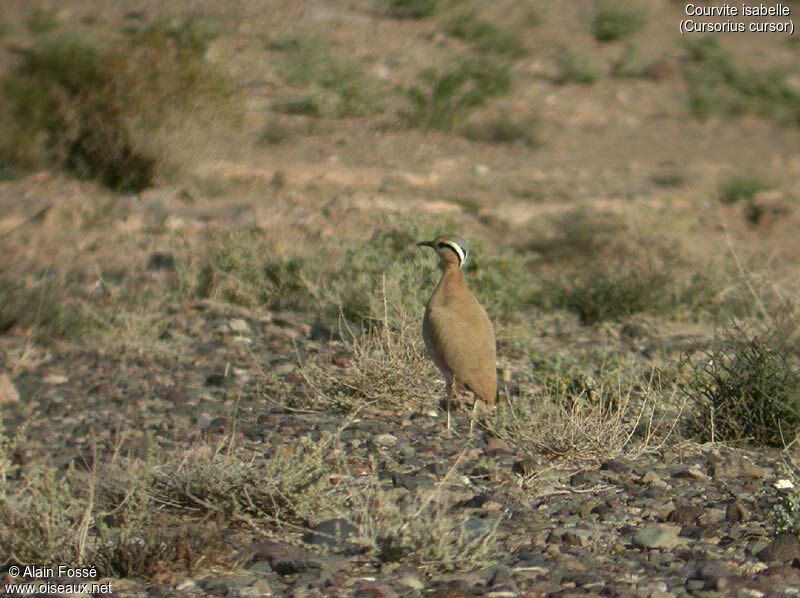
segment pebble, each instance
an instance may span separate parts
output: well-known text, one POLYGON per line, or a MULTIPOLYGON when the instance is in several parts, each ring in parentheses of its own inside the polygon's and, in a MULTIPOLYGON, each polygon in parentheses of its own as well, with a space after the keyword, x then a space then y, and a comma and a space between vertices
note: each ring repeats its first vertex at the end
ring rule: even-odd
POLYGON ((682 529, 678 526, 665 524, 655 524, 653 525, 647 525, 634 534, 633 539, 633 544, 638 547, 651 549, 664 548, 670 549, 685 543, 689 541, 684 538, 680 538, 678 535, 682 529))
POLYGON ((374 437, 373 441, 377 446, 386 448, 395 446, 398 442, 397 437, 389 433, 383 433, 374 437))
POLYGON ((768 546, 758 553, 758 558, 766 562, 771 563, 775 562, 782 563, 791 563, 796 560, 800 563, 800 539, 792 533, 785 532, 777 535, 768 546))

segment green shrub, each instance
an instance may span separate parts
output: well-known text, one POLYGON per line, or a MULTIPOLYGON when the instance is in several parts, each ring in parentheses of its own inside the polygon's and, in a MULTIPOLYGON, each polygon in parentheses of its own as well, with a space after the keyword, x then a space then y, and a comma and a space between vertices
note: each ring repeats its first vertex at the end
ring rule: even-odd
POLYGON ((571 261, 580 263, 595 260, 600 252, 626 233, 627 227, 615 214, 601 213, 581 208, 568 211, 553 218, 552 223, 555 233, 549 236, 540 235, 535 233, 531 235, 532 239, 526 246, 528 250, 535 252, 548 262, 571 261))
POLYGON ((200 270, 196 292, 201 296, 250 308, 266 305, 274 309, 290 307, 296 309, 304 306, 307 294, 303 279, 304 261, 298 257, 270 256, 269 248, 251 232, 239 230, 225 230, 218 233, 213 240, 200 270))
POLYGON ((513 58, 518 58, 528 54, 519 35, 511 31, 503 29, 488 21, 479 18, 475 10, 469 10, 452 17, 445 22, 444 28, 446 33, 451 36, 473 44, 478 51, 506 55, 513 58))
POLYGON ((636 47, 633 43, 627 43, 624 47, 620 54, 612 64, 611 72, 614 77, 625 78, 637 78, 644 77, 647 71, 647 66, 643 61, 636 47))
POLYGON ((598 42, 608 42, 617 40, 635 33, 643 28, 645 24, 644 16, 640 11, 621 4, 600 2, 591 22, 591 33, 598 42))
POLYGON ((152 45, 160 43, 161 39, 169 39, 175 44, 179 52, 185 55, 200 58, 204 57, 210 43, 219 37, 221 30, 218 24, 211 19, 200 14, 190 14, 174 19, 159 19, 152 23, 145 26, 138 35, 143 40, 149 40, 152 45))
POLYGON ((787 478, 792 483, 793 487, 782 493, 781 499, 771 508, 772 523, 776 533, 791 533, 800 538, 800 481, 795 473, 789 467, 785 467, 782 478, 787 478))
POLYGON ((585 271, 567 276, 565 280, 549 281, 545 292, 556 307, 562 307, 577 314, 583 324, 590 325, 601 321, 612 320, 643 312, 657 313, 666 311, 673 303, 672 289, 675 281, 674 274, 667 266, 645 258, 626 257, 610 262, 605 262, 585 271))
POLYGON ((464 269, 468 285, 481 302, 494 322, 512 321, 534 303, 536 289, 531 276, 531 255, 510 249, 491 251, 476 243, 474 249, 470 249, 470 255, 464 269))
POLYGON ((720 203, 727 205, 735 203, 744 200, 750 202, 754 200, 757 193, 771 189, 769 184, 759 178, 747 175, 738 175, 720 183, 718 190, 718 196, 720 203))
POLYGON ((530 5, 525 17, 525 22, 527 26, 533 28, 537 27, 542 24, 543 20, 544 20, 541 8, 536 4, 530 5))
POLYGON ((529 147, 535 147, 539 145, 538 131, 539 125, 539 119, 534 116, 530 116, 518 118, 511 116, 505 111, 490 117, 467 124, 464 133, 467 138, 473 141, 488 143, 515 143, 525 145, 529 147))
POLYGON ((267 121, 261 130, 257 139, 257 143, 261 145, 278 145, 286 142, 293 137, 294 131, 290 126, 282 121, 277 115, 272 115, 267 121))
POLYGON ((504 95, 508 93, 511 84, 510 65, 502 60, 487 56, 469 56, 462 59, 454 66, 444 69, 424 69, 418 76, 419 82, 407 89, 406 93, 411 105, 411 109, 401 114, 410 125, 433 129, 450 130, 457 124, 465 120, 471 110, 484 105, 488 98, 504 95))
POLYGON ((105 70, 104 58, 96 47, 69 34, 39 40, 17 69, 4 82, 5 92, 10 101, 14 124, 9 137, 16 145, 16 159, 27 164, 50 162, 65 168, 81 178, 93 178, 114 189, 141 189, 150 185, 155 177, 155 157, 136 148, 121 104, 110 89, 112 84, 111 74, 105 70))
POLYGON ((352 320, 362 322, 388 315, 390 322, 404 321, 408 315, 422 313, 427 298, 419 289, 434 288, 437 271, 423 267, 424 253, 415 246, 416 242, 435 236, 430 231, 422 232, 422 228, 413 224, 390 230, 377 230, 367 242, 352 245, 346 250, 343 271, 331 275, 334 294, 332 307, 341 311, 344 316, 352 320), (384 315, 384 300, 389 312, 384 315))
POLYGON ((14 327, 19 327, 30 330, 39 341, 78 337, 85 332, 90 322, 77 303, 69 298, 61 285, 55 281, 43 280, 31 285, 9 280, 0 279, 0 335, 14 327))
MULTIPOLYGON (((362 322, 388 315, 390 324, 420 317, 440 275, 438 264, 431 250, 415 247, 418 241, 434 238, 439 232, 426 225, 406 225, 397 229, 376 231, 368 242, 351 246, 346 253, 344 271, 327 275, 333 278, 334 304, 349 319, 362 322), (390 313, 384 315, 384 305, 390 313)), ((529 281, 529 261, 524 255, 511 251, 491 252, 474 243, 464 270, 469 287, 482 303, 494 321, 509 320, 520 309, 531 304, 534 290, 532 285, 521 283, 511 285, 508 281, 529 281)))
POLYGON ((688 87, 690 113, 700 119, 706 119, 712 116, 739 116, 745 114, 753 114, 796 126, 800 125, 800 92, 788 82, 785 74, 778 71, 748 68, 737 65, 729 51, 714 37, 708 36, 687 42, 688 59, 684 72, 688 87))
POLYGON ((31 12, 26 21, 27 27, 30 33, 37 35, 50 32, 58 28, 59 24, 59 19, 56 11, 51 9, 35 8, 31 12))
POLYGON ((11 117, 10 128, 0 150, 6 161, 28 167, 58 166, 81 178, 97 180, 112 189, 138 191, 153 184, 161 158, 149 143, 149 136, 171 117, 187 118, 187 114, 205 104, 220 108, 232 95, 226 80, 203 61, 207 36, 196 20, 190 18, 176 25, 154 25, 143 30, 124 43, 102 47, 69 33, 58 33, 37 38, 18 66, 3 79, 2 86, 11 117))
POLYGON ((574 84, 589 85, 595 83, 602 75, 600 68, 588 52, 580 50, 574 50, 563 46, 556 55, 556 73, 553 78, 553 82, 560 85, 569 84, 574 84))
POLYGON ((408 18, 419 19, 431 17, 438 13, 443 3, 443 0, 388 0, 388 14, 396 18, 408 18))
POLYGON ((774 322, 764 331, 756 331, 741 326, 733 325, 723 330, 711 348, 703 352, 700 358, 692 360, 687 386, 693 409, 689 429, 703 441, 748 441, 761 445, 784 447, 793 442, 800 428, 800 372, 794 362, 794 348, 791 336, 795 325, 786 326, 781 322, 774 322))
POLYGON ((289 96, 276 100, 272 105, 272 109, 277 112, 285 114, 318 117, 331 113, 333 110, 328 102, 326 102, 326 98, 320 95, 309 94, 305 95, 289 96))
POLYGON ((277 111, 293 114, 303 114, 311 116, 329 116, 344 117, 357 116, 377 112, 383 109, 380 88, 372 78, 365 76, 360 65, 353 61, 344 61, 336 58, 329 44, 316 35, 276 37, 267 41, 268 49, 284 53, 285 57, 281 70, 283 76, 290 85, 308 90, 304 94, 279 100, 274 107, 277 111))

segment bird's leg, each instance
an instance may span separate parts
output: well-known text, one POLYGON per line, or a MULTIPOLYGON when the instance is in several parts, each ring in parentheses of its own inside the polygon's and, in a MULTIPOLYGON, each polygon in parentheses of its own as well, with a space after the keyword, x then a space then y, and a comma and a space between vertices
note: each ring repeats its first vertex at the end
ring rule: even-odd
POLYGON ((452 380, 448 379, 446 382, 445 395, 446 417, 447 433, 450 434, 451 430, 451 397, 453 390, 454 386, 452 380))
POLYGON ((474 403, 470 423, 469 433, 471 438, 473 435, 474 425, 476 420, 478 408, 478 403, 479 399, 475 396, 474 403))

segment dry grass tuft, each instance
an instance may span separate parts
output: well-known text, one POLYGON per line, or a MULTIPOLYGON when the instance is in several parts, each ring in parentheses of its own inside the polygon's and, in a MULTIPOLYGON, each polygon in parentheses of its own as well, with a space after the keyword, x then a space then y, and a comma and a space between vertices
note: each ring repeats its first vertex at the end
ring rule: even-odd
POLYGON ((682 414, 682 408, 676 400, 677 386, 664 388, 655 374, 642 375, 631 365, 608 372, 601 369, 596 376, 590 373, 574 376, 558 373, 538 381, 519 398, 500 408, 496 419, 486 424, 490 431, 522 451, 542 453, 569 460, 596 461, 623 456, 633 456, 658 450, 673 432, 682 414))
POLYGON ((435 572, 467 570, 488 565, 495 561, 497 553, 502 550, 498 529, 502 519, 500 515, 471 514, 457 505, 443 490, 456 470, 459 458, 444 478, 424 496, 410 496, 403 490, 385 488, 377 479, 348 479, 349 511, 343 515, 358 528, 370 555, 381 565, 400 562, 413 564, 435 572))
POLYGON ((337 359, 339 366, 328 364, 326 356, 319 356, 304 365, 302 372, 306 381, 313 390, 311 407, 330 407, 350 411, 371 404, 381 407, 390 407, 419 409, 433 404, 436 393, 436 382, 439 378, 424 351, 420 330, 416 324, 403 320, 390 327, 385 319, 375 321, 359 332, 348 329, 344 335, 347 339, 341 346, 344 354, 337 359))
POLYGON ((332 508, 335 504, 333 488, 327 478, 337 465, 330 462, 330 440, 316 445, 281 445, 265 458, 235 451, 231 443, 225 440, 215 446, 205 445, 194 446, 154 471, 151 493, 155 501, 191 512, 217 514, 226 518, 242 521, 262 520, 290 524, 312 519, 319 512, 332 508))

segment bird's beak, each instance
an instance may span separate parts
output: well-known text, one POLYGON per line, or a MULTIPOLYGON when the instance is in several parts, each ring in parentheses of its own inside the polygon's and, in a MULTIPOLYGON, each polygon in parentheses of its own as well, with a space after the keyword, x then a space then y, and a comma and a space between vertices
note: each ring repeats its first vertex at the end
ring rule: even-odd
POLYGON ((434 242, 432 241, 424 241, 417 243, 418 248, 419 247, 429 247, 434 248, 434 242))

